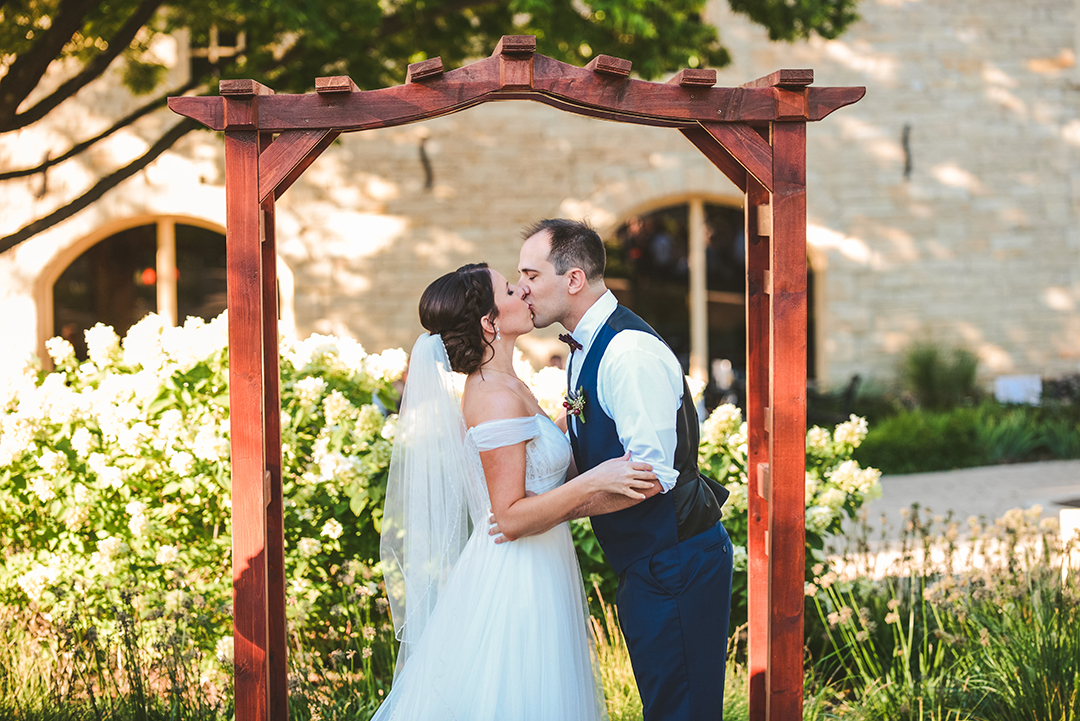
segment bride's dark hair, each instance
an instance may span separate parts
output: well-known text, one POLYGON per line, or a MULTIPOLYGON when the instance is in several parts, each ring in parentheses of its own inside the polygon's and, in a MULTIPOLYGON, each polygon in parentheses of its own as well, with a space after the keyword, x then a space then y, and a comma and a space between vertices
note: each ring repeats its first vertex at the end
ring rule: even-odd
POLYGON ((498 313, 491 277, 486 262, 466 265, 433 281, 422 294, 419 305, 420 321, 431 334, 441 334, 453 371, 469 374, 477 370, 485 359, 486 349, 494 347, 485 337, 480 322, 483 317, 498 318, 498 313))

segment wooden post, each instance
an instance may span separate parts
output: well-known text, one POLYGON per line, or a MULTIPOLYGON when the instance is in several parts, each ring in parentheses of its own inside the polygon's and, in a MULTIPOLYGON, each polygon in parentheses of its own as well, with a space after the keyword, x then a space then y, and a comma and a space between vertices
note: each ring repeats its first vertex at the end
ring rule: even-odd
MULTIPOLYGON (((265 453, 268 482, 265 517, 266 533, 269 688, 268 692, 269 718, 273 721, 286 721, 288 717, 287 636, 285 603, 284 532, 282 474, 278 306, 275 206, 275 196, 272 192, 262 203, 263 242, 262 247, 262 310, 265 428, 265 453)), ((260 133, 260 150, 265 150, 273 140, 272 133, 260 133)))
POLYGON ((157 313, 171 325, 178 326, 176 253, 175 230, 175 219, 170 217, 159 220, 157 224, 156 284, 157 298, 157 313))
POLYGON ((770 312, 769 449, 770 492, 769 505, 769 672, 767 676, 767 720, 776 721, 801 718, 803 690, 803 634, 805 529, 805 457, 807 312, 806 303, 806 251, 805 122, 772 122, 773 169, 770 312))
POLYGON ((748 523, 748 648, 750 721, 763 721, 766 717, 766 682, 769 654, 769 600, 768 595, 769 555, 767 541, 769 510, 768 497, 758 479, 760 473, 767 472, 769 428, 766 423, 766 409, 769 403, 769 328, 770 306, 769 290, 766 284, 769 274, 771 229, 763 228, 762 216, 771 213, 768 191, 755 178, 749 177, 745 198, 747 381, 746 408, 747 415, 748 523))
POLYGON ((708 320, 706 235, 707 231, 703 200, 699 198, 690 200, 688 221, 689 241, 689 266, 690 296, 689 300, 691 349, 689 369, 691 377, 703 382, 708 381, 708 320))
POLYGON ((229 343, 230 426, 232 455, 235 721, 266 721, 268 709, 268 653, 269 649, 267 559, 266 551, 268 486, 265 399, 262 231, 263 212, 259 200, 259 167, 258 98, 270 91, 254 81, 222 81, 220 91, 224 101, 227 239, 227 268, 229 343))

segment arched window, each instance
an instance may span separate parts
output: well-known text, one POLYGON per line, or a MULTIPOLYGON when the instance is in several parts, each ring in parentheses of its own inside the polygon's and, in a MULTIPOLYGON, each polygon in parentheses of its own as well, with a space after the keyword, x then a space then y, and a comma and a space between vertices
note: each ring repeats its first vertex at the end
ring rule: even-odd
POLYGON ((139 225, 122 230, 93 244, 71 262, 55 281, 52 288, 53 332, 71 341, 80 357, 85 355, 83 331, 99 322, 111 325, 120 336, 149 312, 158 312, 174 324, 191 315, 210 320, 226 308, 225 264, 226 260, 225 235, 212 229, 170 220, 139 225))
MULTIPOLYGON (((634 311, 656 329, 677 355, 686 373, 709 382, 706 403, 710 408, 722 400, 741 402, 744 398, 746 351, 745 282, 745 227, 742 207, 695 198, 629 217, 604 239, 608 257, 605 279, 621 303, 634 311)), ((808 377, 814 378, 813 273, 808 276, 808 377)))

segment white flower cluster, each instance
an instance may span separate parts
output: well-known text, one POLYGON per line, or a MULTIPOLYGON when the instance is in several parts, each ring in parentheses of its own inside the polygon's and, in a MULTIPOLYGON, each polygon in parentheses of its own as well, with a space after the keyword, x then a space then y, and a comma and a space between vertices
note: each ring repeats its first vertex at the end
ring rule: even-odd
POLYGON ((113 360, 113 356, 119 351, 121 341, 111 326, 107 326, 99 322, 84 332, 89 359, 97 368, 102 369, 109 365, 113 360))
POLYGON ((218 640, 215 650, 215 656, 219 663, 226 666, 232 666, 234 662, 234 638, 231 636, 225 636, 218 640))
POLYGON ((316 404, 321 398, 323 393, 327 387, 326 381, 317 376, 306 376, 295 384, 295 388, 298 396, 302 404, 312 406, 316 404))
POLYGON ((138 537, 142 535, 148 524, 148 519, 146 515, 146 505, 139 501, 131 501, 124 507, 129 517, 128 527, 134 537, 138 537))
POLYGON ((123 364, 131 368, 142 368, 161 376, 168 376, 177 371, 186 372, 200 362, 228 347, 227 310, 209 323, 197 317, 188 317, 183 327, 173 327, 161 316, 151 313, 130 329, 123 342, 123 364))
POLYGON ((363 367, 364 371, 372 377, 387 382, 392 382, 401 378, 406 370, 408 362, 408 355, 402 348, 395 348, 386 350, 379 354, 367 356, 364 360, 363 367))
POLYGON ((817 426, 813 426, 807 431, 806 446, 806 450, 810 453, 821 454, 829 450, 832 439, 832 435, 827 429, 817 426))
POLYGON ((567 387, 566 378, 566 371, 550 365, 533 373, 527 378, 523 377, 544 413, 553 419, 557 418, 563 410, 563 403, 565 399, 567 387))
POLYGON ((200 428, 194 439, 192 449, 195 457, 203 461, 214 463, 227 459, 229 455, 230 446, 226 428, 222 426, 207 425, 200 428))
POLYGON ((29 598, 35 602, 39 601, 44 591, 50 586, 58 582, 62 574, 62 560, 54 554, 47 565, 37 564, 29 571, 19 577, 17 581, 19 586, 29 598))
POLYGON ((60 337, 55 337, 46 341, 46 349, 50 357, 55 365, 59 366, 74 358, 75 354, 74 348, 70 342, 60 337))
POLYGON ((363 370, 368 355, 361 344, 350 338, 313 334, 306 339, 300 340, 289 337, 282 339, 280 349, 283 359, 300 372, 317 372, 323 369, 332 369, 350 373, 354 373, 363 370))
POLYGON ((302 558, 309 558, 318 554, 321 550, 321 544, 317 539, 309 538, 301 538, 298 542, 298 550, 302 558))
POLYGON ((327 425, 337 425, 343 420, 347 419, 355 413, 355 409, 351 402, 339 390, 333 390, 322 402, 324 417, 327 425))
POLYGON ((881 474, 879 470, 872 468, 861 469, 856 461, 848 460, 841 463, 826 476, 841 492, 848 494, 858 493, 866 500, 879 498, 881 494, 880 480, 881 474))
POLYGON ((179 560, 179 551, 177 547, 173 545, 165 544, 159 547, 155 556, 155 562, 162 565, 166 565, 174 563, 179 560))
POLYGON ((741 434, 745 443, 745 425, 742 420, 741 410, 733 404, 722 404, 714 409, 702 426, 701 438, 703 442, 716 446, 720 446, 726 444, 735 446, 740 445, 729 441, 729 437, 735 434, 741 434))
POLYGON ((838 425, 835 429, 833 437, 836 442, 856 448, 859 446, 868 433, 868 425, 865 418, 858 417, 853 414, 849 416, 849 420, 838 425))

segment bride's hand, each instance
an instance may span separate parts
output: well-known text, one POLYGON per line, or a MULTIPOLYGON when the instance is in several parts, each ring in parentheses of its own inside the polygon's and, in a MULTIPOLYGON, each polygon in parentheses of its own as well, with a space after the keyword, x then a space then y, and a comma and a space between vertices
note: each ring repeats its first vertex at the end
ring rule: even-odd
POLYGON ((629 451, 624 456, 606 461, 595 467, 589 474, 594 477, 589 479, 594 490, 624 495, 637 500, 642 500, 656 493, 647 491, 654 490, 654 485, 658 486, 657 477, 650 464, 639 461, 631 461, 629 451))

